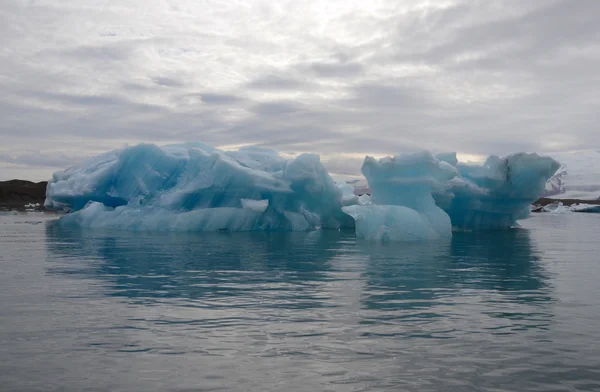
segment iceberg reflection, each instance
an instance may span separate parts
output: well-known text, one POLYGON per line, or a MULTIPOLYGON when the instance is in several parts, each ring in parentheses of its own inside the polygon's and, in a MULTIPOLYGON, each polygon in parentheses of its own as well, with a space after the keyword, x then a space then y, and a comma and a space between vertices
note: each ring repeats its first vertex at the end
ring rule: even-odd
POLYGON ((70 229, 54 222, 46 226, 48 251, 61 263, 48 267, 51 273, 105 280, 108 295, 148 301, 163 298, 179 299, 184 302, 205 299, 225 301, 230 297, 261 299, 266 306, 335 306, 336 282, 351 281, 354 290, 361 290, 360 301, 364 307, 383 309, 426 307, 434 305, 441 299, 468 296, 472 294, 493 296, 495 300, 521 302, 545 302, 550 300, 552 288, 527 230, 517 229, 471 233, 459 231, 450 239, 430 243, 378 244, 357 240, 351 231, 323 231, 292 233, 165 233, 110 232, 70 229))

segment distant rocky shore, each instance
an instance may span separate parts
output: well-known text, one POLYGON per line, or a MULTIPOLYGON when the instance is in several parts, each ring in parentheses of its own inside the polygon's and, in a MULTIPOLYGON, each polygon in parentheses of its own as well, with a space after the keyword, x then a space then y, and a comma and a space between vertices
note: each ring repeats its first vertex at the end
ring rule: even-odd
POLYGON ((559 199, 541 198, 532 204, 531 209, 532 212, 566 212, 570 211, 572 212, 595 213, 600 213, 600 200, 591 200, 569 199, 559 199))
MULTIPOLYGON (((0 182, 0 210, 26 211, 31 210, 44 211, 43 207, 46 195, 47 182, 45 181, 34 183, 27 180, 13 180, 0 182)), ((560 203, 568 207, 579 204, 594 205, 600 206, 600 200, 559 199, 541 198, 532 204, 532 211, 537 212, 545 212, 544 207, 560 203)))
POLYGON ((12 180, 0 182, 0 210, 14 210, 18 211, 35 210, 43 210, 44 200, 45 200, 47 183, 46 181, 36 183, 22 180, 12 180))

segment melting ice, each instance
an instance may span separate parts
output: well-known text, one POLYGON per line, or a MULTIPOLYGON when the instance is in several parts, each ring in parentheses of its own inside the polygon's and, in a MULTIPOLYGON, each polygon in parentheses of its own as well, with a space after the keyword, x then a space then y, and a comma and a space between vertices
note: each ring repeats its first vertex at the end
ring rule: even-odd
POLYGON ((353 188, 347 184, 336 184, 321 163, 318 155, 304 154, 288 161, 272 150, 251 147, 233 151, 221 151, 199 142, 161 147, 144 144, 112 151, 92 159, 79 166, 55 173, 47 188, 45 207, 71 211, 61 218, 61 224, 97 228, 138 230, 189 231, 284 231, 313 230, 319 228, 355 228, 357 236, 371 240, 395 240, 404 241, 451 237, 452 228, 471 229, 508 228, 527 216, 529 206, 543 192, 546 181, 560 166, 553 159, 532 154, 519 153, 503 158, 492 156, 482 165, 469 165, 457 162, 455 154, 433 155, 427 152, 375 159, 367 156, 361 169, 371 188, 371 197, 354 195, 353 188))

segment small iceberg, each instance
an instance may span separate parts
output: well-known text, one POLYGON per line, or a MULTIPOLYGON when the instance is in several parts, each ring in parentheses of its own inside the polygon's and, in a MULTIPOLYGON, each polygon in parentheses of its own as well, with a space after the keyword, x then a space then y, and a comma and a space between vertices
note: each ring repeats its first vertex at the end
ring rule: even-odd
POLYGON ((553 158, 541 157, 536 154, 519 153, 503 158, 491 156, 481 165, 459 163, 454 152, 433 156, 429 151, 383 158, 378 161, 367 156, 361 169, 370 186, 370 206, 357 206, 343 207, 344 211, 355 219, 357 236, 368 239, 397 240, 404 241, 450 237, 453 229, 473 230, 510 228, 517 225, 517 220, 528 217, 531 203, 544 191, 546 182, 560 166, 553 158))

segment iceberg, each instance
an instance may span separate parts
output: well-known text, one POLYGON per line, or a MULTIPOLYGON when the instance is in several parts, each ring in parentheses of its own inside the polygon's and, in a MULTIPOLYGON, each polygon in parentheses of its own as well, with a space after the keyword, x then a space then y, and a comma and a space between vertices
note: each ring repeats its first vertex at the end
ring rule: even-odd
POLYGON ((415 154, 383 158, 378 161, 371 157, 366 157, 361 169, 369 184, 371 192, 370 205, 356 205, 342 207, 343 211, 354 218, 357 237, 372 240, 410 241, 415 240, 449 238, 452 234, 452 227, 449 215, 438 207, 433 197, 433 192, 443 192, 445 184, 458 174, 457 169, 448 163, 435 158, 429 151, 415 154))
POLYGON ((361 169, 370 187, 370 205, 343 206, 342 210, 355 219, 357 237, 372 240, 386 240, 405 241, 446 238, 451 236, 453 229, 472 230, 509 228, 517 225, 517 220, 528 217, 531 205, 544 191, 546 182, 560 167, 554 159, 535 154, 519 153, 505 157, 491 156, 482 164, 459 163, 455 153, 445 153, 434 156, 429 151, 383 158, 378 161, 371 157, 366 158, 361 169))
POLYGON ((316 154, 302 154, 293 159, 285 159, 275 151, 249 146, 235 151, 223 151, 201 143, 185 143, 160 147, 152 144, 144 144, 118 149, 93 158, 79 166, 56 172, 47 187, 45 207, 70 212, 60 218, 60 224, 82 227, 110 229, 166 231, 299 231, 352 228, 358 237, 376 241, 404 241, 441 239, 450 237, 455 229, 490 229, 512 227, 520 219, 526 218, 531 204, 544 190, 546 181, 560 166, 553 159, 532 154, 521 153, 502 158, 493 155, 482 165, 459 163, 455 153, 433 154, 427 151, 378 159, 366 157, 361 169, 370 189, 370 194, 357 195, 352 185, 334 182, 316 154))
POLYGON ((558 152, 552 153, 552 157, 561 163, 561 167, 548 183, 544 196, 549 198, 564 199, 600 200, 600 150, 580 150, 582 151, 562 152, 558 152))
POLYGON ((303 154, 292 160, 286 160, 273 151, 259 148, 243 148, 237 151, 220 151, 199 142, 161 147, 145 144, 116 150, 92 159, 80 166, 55 173, 48 185, 45 206, 50 209, 66 210, 71 212, 60 219, 62 223, 85 227, 113 229, 179 231, 216 231, 220 230, 239 231, 257 230, 266 231, 292 231, 313 230, 319 227, 334 228, 353 224, 352 220, 341 212, 342 193, 321 163, 318 155, 303 154))
POLYGON ((530 211, 530 205, 542 195, 545 190, 546 182, 559 168, 561 164, 549 157, 542 157, 535 153, 516 153, 503 158, 493 155, 488 158, 482 165, 459 163, 455 165, 459 175, 449 181, 446 192, 434 195, 438 204, 447 212, 451 219, 453 227, 461 229, 501 229, 516 226, 518 220, 528 218, 530 211))

